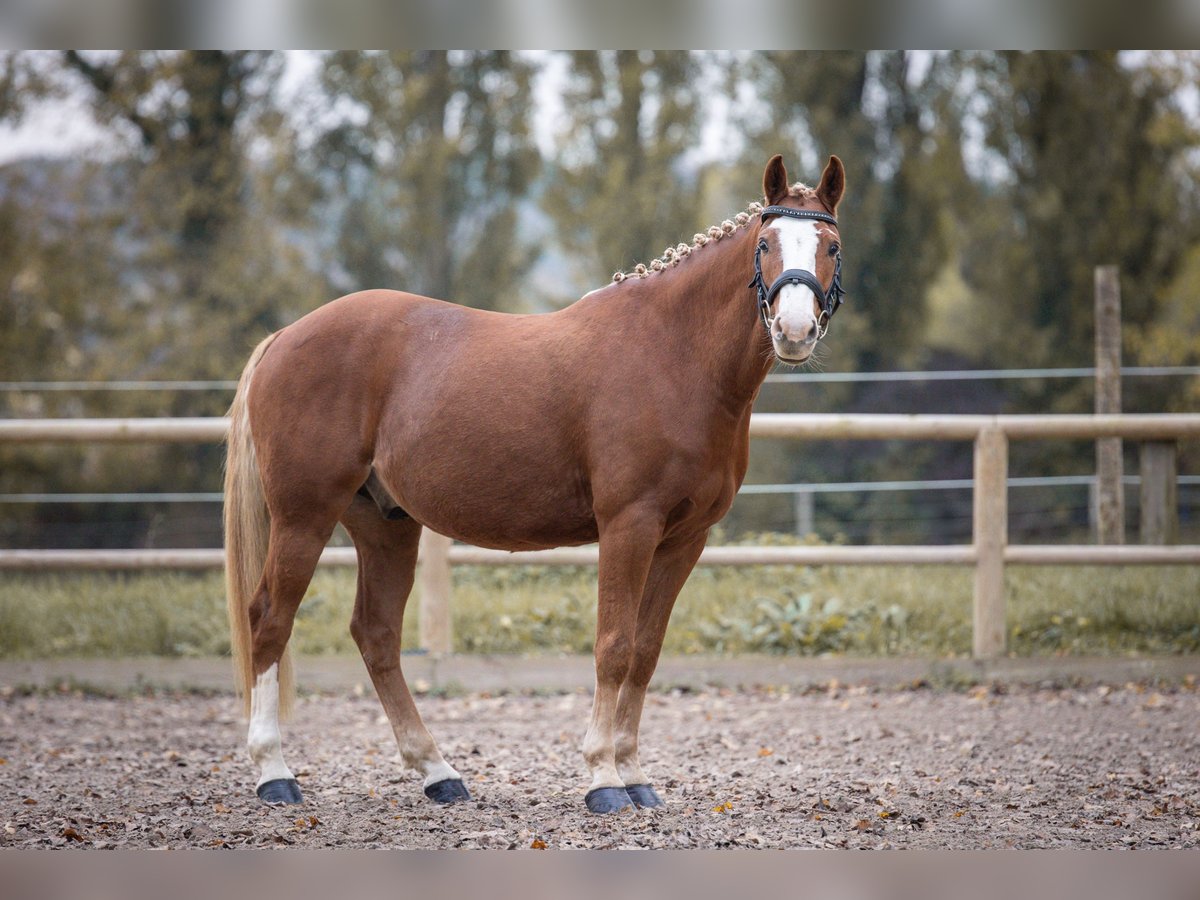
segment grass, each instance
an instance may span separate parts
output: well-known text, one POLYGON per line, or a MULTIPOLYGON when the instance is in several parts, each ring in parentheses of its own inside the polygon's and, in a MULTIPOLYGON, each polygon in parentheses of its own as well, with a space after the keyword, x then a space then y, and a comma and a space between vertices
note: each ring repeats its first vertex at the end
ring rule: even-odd
MULTIPOLYGON (((970 653, 972 577, 969 567, 760 567, 751 569, 697 568, 676 605, 664 651, 673 654, 760 652, 798 654, 962 656, 970 653)), ((220 573, 128 573, 0 574, 0 658, 167 656, 211 656, 229 653, 220 573)), ((1087 654, 1183 654, 1200 652, 1200 570, 1195 567, 1009 567, 1007 578, 1009 648, 1016 655, 1087 654)), ((457 651, 481 653, 590 653, 595 620, 595 570, 563 567, 463 568, 455 569, 453 623, 457 651)), ((323 570, 317 574, 297 617, 292 647, 304 655, 357 653, 347 630, 356 579, 352 570, 323 570)), ((418 605, 413 597, 406 616, 404 648, 415 648, 418 605)))

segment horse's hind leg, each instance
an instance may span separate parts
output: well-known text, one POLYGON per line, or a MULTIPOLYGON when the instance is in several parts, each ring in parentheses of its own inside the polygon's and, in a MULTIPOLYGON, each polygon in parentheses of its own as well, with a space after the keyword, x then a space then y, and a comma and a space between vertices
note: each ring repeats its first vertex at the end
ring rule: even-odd
POLYGON ((421 719, 400 667, 400 649, 404 609, 413 584, 421 526, 410 519, 390 521, 382 516, 377 505, 358 495, 341 520, 355 542, 359 567, 357 596, 350 628, 394 732, 403 762, 424 776, 424 794, 441 803, 471 799, 458 772, 445 761, 421 719))
POLYGON ((658 660, 673 606, 678 595, 701 553, 707 536, 707 532, 682 544, 661 546, 653 558, 638 612, 633 658, 619 694, 616 713, 615 762, 630 798, 638 807, 658 807, 664 805, 640 767, 638 751, 638 736, 645 695, 658 660))
POLYGON ((272 522, 267 560, 258 591, 249 609, 252 639, 252 661, 255 680, 251 690, 251 714, 248 735, 248 747, 251 757, 260 767, 257 795, 266 803, 301 803, 302 796, 296 779, 283 760, 278 720, 280 699, 279 666, 291 633, 296 611, 304 595, 331 530, 272 522))

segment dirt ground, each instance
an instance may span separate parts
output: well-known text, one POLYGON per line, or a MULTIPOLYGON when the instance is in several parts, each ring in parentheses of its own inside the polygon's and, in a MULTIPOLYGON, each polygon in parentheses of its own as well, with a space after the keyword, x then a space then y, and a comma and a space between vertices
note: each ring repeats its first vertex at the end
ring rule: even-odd
POLYGON ((306 794, 303 807, 264 808, 253 796, 254 773, 243 749, 244 729, 231 696, 175 695, 103 699, 67 693, 3 697, 0 708, 0 846, 143 847, 319 846, 457 848, 780 847, 923 848, 1200 846, 1200 695, 1193 686, 1160 688, 1133 685, 1071 689, 892 690, 838 686, 812 691, 723 691, 656 693, 647 698, 642 759, 669 809, 602 817, 590 816, 582 805, 587 773, 578 750, 590 703, 588 694, 428 697, 419 700, 427 724, 475 796, 470 802, 442 808, 423 798, 418 778, 399 768, 391 734, 375 698, 325 694, 301 699, 294 721, 284 727, 284 751, 306 794))

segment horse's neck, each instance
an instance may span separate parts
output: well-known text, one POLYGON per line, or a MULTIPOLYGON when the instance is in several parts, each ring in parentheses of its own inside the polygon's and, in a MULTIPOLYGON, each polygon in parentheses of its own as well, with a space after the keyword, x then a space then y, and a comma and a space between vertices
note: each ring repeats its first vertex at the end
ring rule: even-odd
POLYGON ((753 272, 753 244, 757 230, 750 224, 705 247, 683 263, 649 277, 647 287, 653 287, 652 304, 657 312, 665 315, 673 330, 682 340, 673 343, 684 348, 689 357, 680 363, 680 368, 700 367, 719 393, 723 404, 733 407, 752 403, 774 361, 769 343, 763 334, 754 293, 746 286, 753 272))

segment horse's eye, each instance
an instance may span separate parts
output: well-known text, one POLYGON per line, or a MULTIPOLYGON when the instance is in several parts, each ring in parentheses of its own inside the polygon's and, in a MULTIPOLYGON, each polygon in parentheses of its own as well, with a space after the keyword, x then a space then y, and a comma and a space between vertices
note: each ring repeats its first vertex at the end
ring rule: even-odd
POLYGON ((836 256, 840 251, 840 246, 836 241, 830 245, 828 252, 828 256, 832 257, 836 256))

